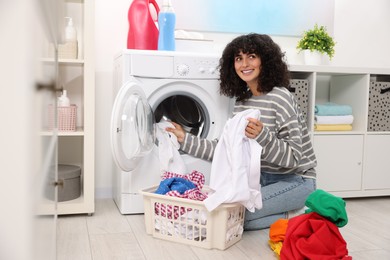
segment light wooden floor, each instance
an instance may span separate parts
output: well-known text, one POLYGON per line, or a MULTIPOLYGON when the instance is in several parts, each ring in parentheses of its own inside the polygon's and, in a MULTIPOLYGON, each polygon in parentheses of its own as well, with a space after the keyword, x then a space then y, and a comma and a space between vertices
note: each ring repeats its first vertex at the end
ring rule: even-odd
MULTIPOLYGON (((241 241, 224 251, 203 249, 156 239, 146 234, 145 229, 143 215, 121 215, 112 199, 96 200, 96 212, 92 216, 80 215, 59 216, 57 228, 57 259, 82 260, 91 259, 95 260, 126 259, 169 260, 195 259, 204 260, 210 259, 214 260, 245 259, 277 259, 267 244, 269 229, 257 231, 245 232, 241 241)), ((349 221, 347 225, 340 230, 348 245, 349 252, 354 260, 390 259, 390 196, 380 198, 346 199, 349 221)))

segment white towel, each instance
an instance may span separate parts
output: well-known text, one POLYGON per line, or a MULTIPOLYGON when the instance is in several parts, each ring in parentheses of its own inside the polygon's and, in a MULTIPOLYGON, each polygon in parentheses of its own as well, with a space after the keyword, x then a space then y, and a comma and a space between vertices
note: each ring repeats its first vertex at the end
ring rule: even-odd
POLYGON ((315 123, 318 124, 352 124, 354 119, 353 115, 348 115, 330 116, 320 116, 316 115, 315 118, 315 123))
POLYGON ((237 114, 226 122, 221 138, 216 147, 213 158, 211 170, 210 182, 210 186, 215 192, 210 195, 204 202, 207 209, 211 211, 223 203, 228 203, 239 202, 246 207, 249 211, 254 212, 255 208, 259 209, 262 208, 262 199, 260 189, 260 176, 261 154, 262 148, 258 142, 245 136, 245 129, 248 123, 247 117, 260 118, 260 114, 259 110, 252 109, 248 109, 237 114))
POLYGON ((158 142, 159 157, 160 161, 160 166, 161 170, 165 172, 165 171, 182 174, 187 174, 187 168, 178 150, 179 150, 180 146, 175 135, 170 133, 165 130, 168 127, 174 128, 174 125, 172 123, 165 121, 161 121, 157 124, 156 131, 156 135, 158 142))

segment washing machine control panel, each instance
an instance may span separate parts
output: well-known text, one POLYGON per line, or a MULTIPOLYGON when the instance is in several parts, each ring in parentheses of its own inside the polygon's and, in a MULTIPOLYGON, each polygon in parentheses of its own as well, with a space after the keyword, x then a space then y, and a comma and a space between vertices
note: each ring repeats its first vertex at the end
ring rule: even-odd
POLYGON ((175 73, 178 78, 191 78, 212 79, 216 79, 220 76, 217 69, 219 58, 217 57, 175 57, 175 61, 174 63, 175 69, 175 73))

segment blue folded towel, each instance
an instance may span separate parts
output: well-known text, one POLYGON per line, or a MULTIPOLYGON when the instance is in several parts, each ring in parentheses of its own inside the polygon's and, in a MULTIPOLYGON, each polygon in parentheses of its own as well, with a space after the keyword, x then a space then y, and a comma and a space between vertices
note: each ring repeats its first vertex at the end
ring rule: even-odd
POLYGON ((159 186, 155 193, 164 195, 165 194, 170 191, 176 190, 177 191, 181 194, 183 194, 186 190, 190 190, 191 189, 196 188, 196 185, 192 182, 186 179, 177 177, 172 177, 174 178, 169 178, 162 181, 161 181, 159 186))
POLYGON ((315 115, 324 116, 328 116, 347 115, 352 115, 352 107, 348 105, 340 105, 333 103, 327 103, 323 104, 319 104, 315 105, 315 115))

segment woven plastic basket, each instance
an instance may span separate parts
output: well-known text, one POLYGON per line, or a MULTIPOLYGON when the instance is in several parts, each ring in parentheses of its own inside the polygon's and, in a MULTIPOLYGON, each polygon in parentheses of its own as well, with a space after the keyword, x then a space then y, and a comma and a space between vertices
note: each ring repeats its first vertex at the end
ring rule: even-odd
MULTIPOLYGON (((58 107, 57 108, 57 126, 59 131, 64 132, 76 131, 77 113, 77 106, 75 105, 70 105, 72 106, 58 107)), ((52 130, 54 127, 54 108, 51 104, 49 107, 49 130, 52 130)))
POLYGON ((77 41, 75 42, 68 42, 64 44, 59 44, 58 47, 58 57, 61 59, 77 59, 78 53, 78 45, 77 41))
MULTIPOLYGON (((202 201, 179 198, 156 194, 153 192, 158 188, 155 186, 141 191, 144 199, 145 219, 146 232, 156 238, 162 239, 204 248, 224 250, 241 240, 243 231, 245 209, 240 203, 222 204, 213 211, 209 212, 202 201)), ((209 188, 203 187, 207 190, 209 188)))

